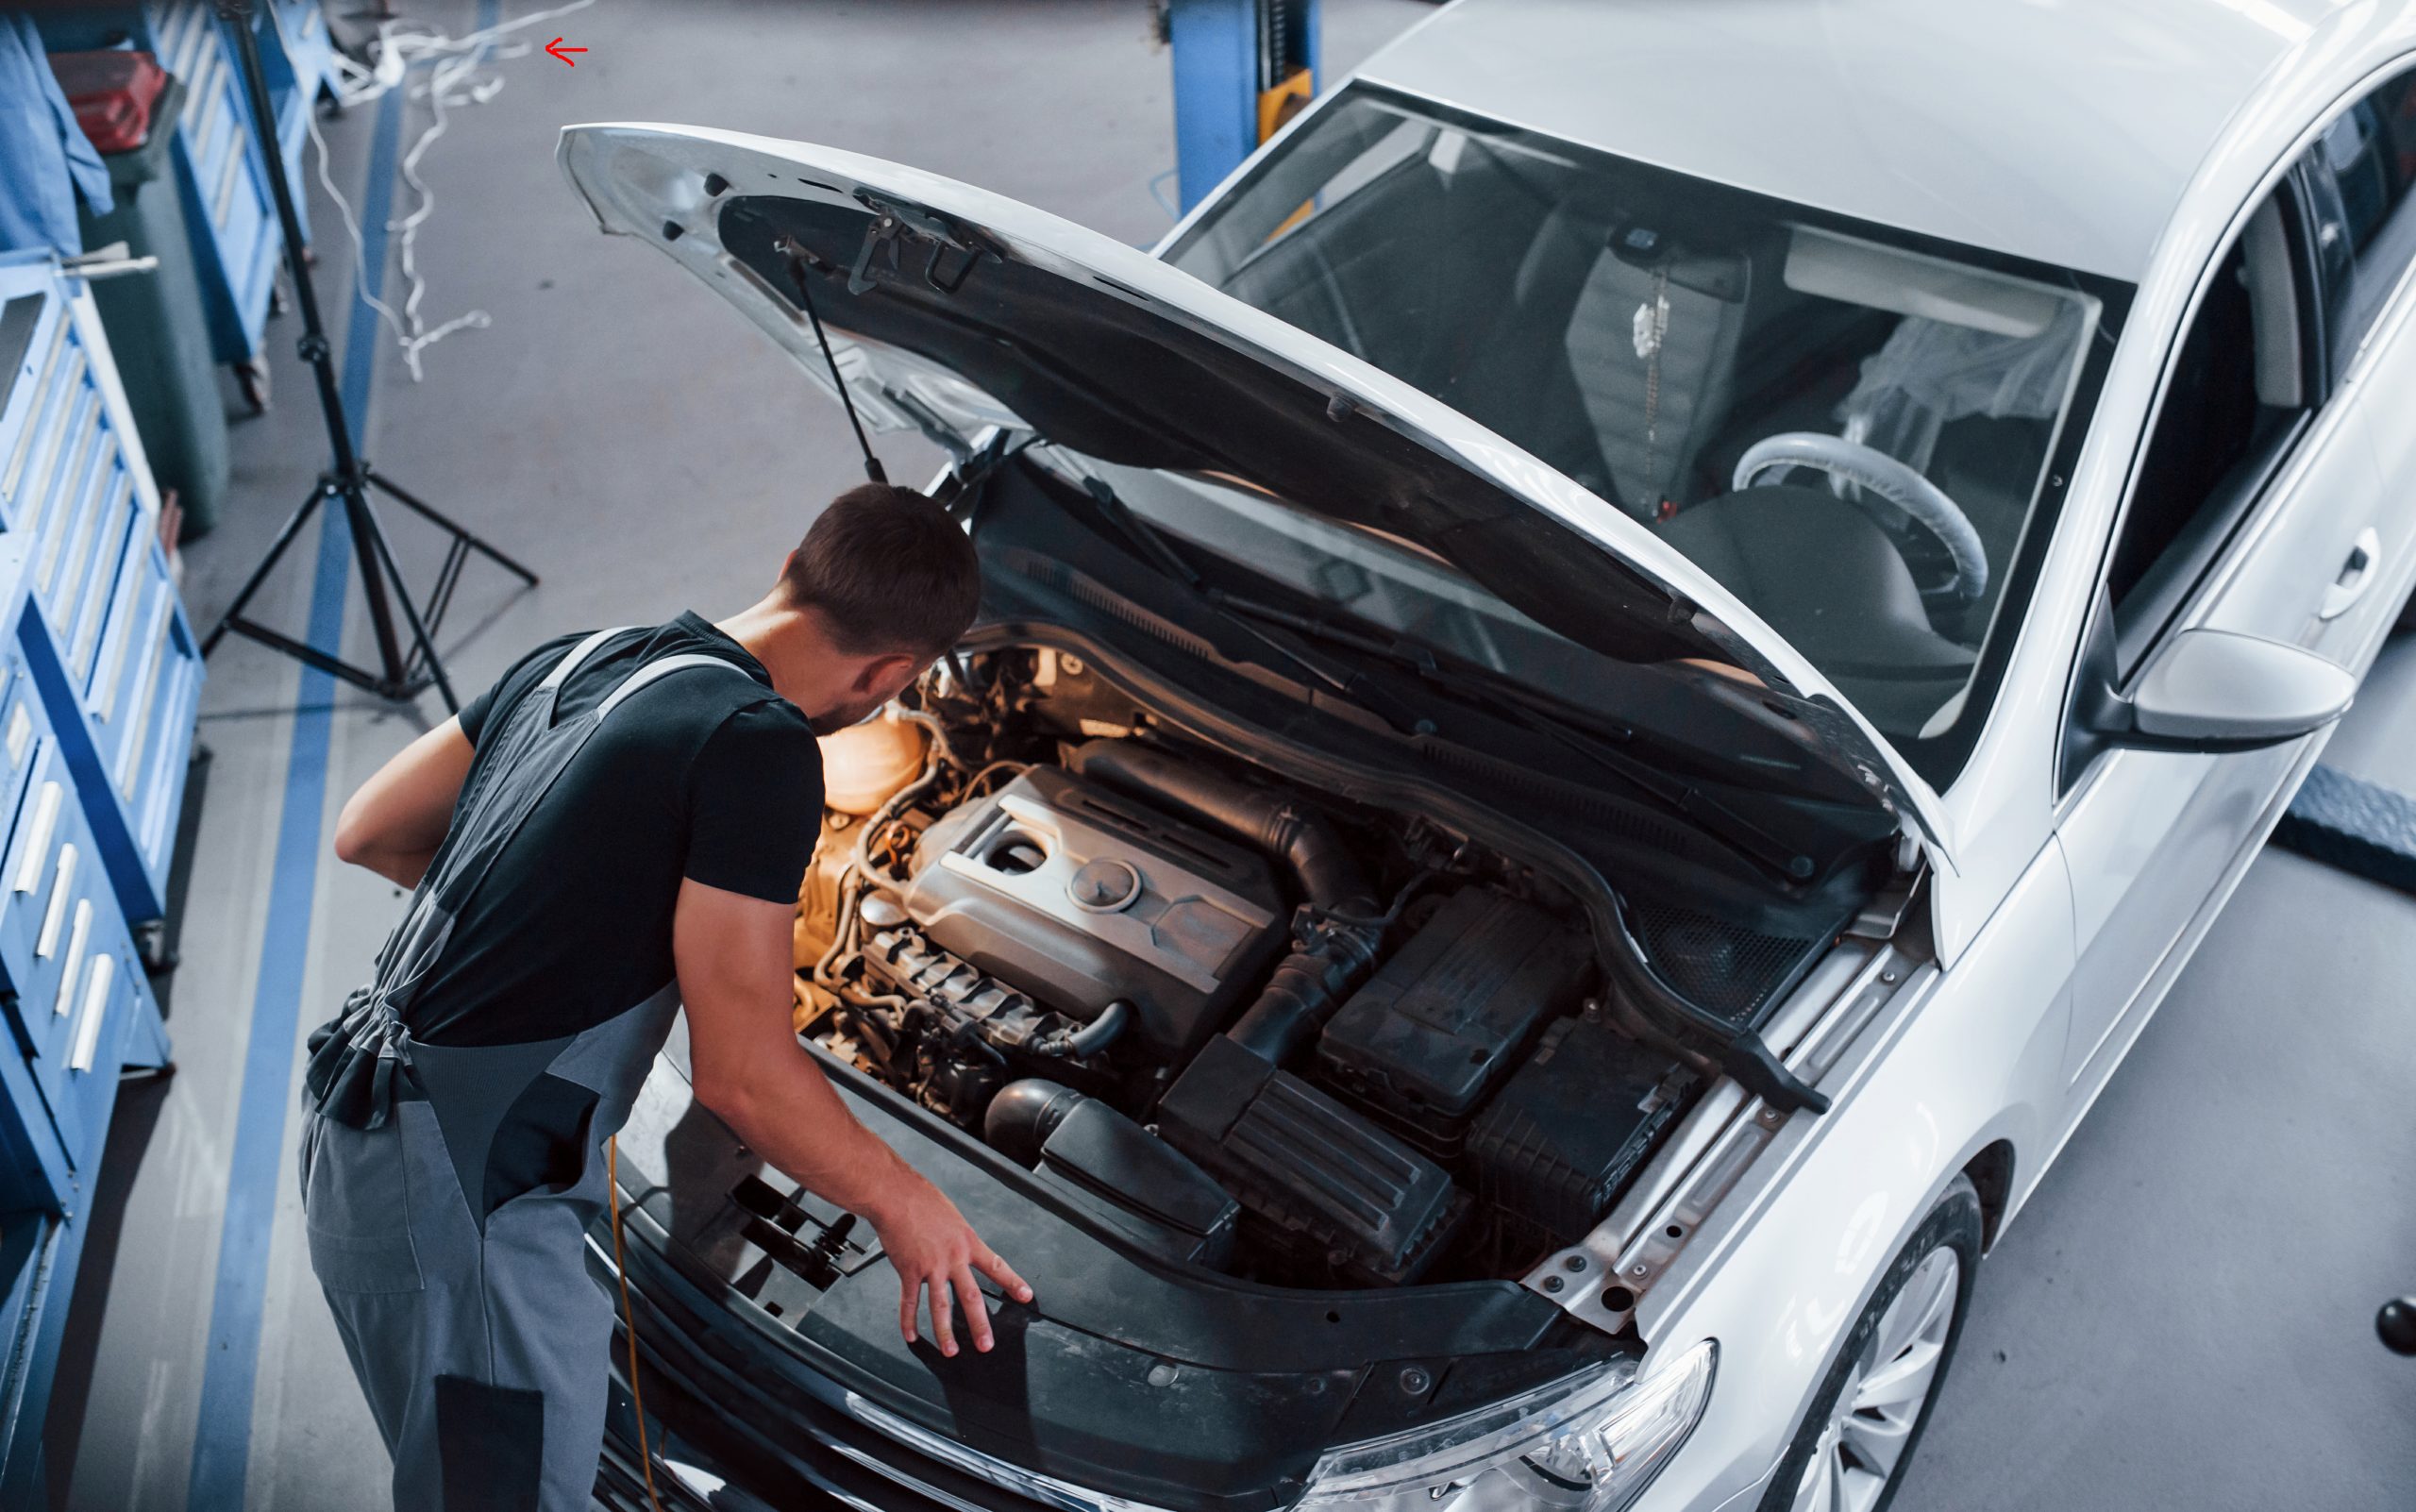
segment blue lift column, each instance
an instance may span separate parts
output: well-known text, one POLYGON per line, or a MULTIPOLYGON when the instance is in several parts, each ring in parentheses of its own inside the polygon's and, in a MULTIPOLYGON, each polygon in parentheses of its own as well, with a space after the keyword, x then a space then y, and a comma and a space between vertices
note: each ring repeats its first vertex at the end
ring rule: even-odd
POLYGON ((1307 104, 1316 90, 1319 31, 1317 0, 1170 0, 1167 17, 1172 50, 1179 201, 1186 213, 1267 139, 1307 104))

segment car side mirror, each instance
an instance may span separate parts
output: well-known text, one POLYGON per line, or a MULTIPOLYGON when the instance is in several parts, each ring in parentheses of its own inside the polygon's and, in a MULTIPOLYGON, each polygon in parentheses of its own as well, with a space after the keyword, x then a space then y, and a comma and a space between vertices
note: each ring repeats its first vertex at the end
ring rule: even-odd
POLYGON ((2149 663, 2126 697, 2106 693, 2087 714, 2090 731, 2104 746, 2190 752, 2232 752, 2264 748, 2307 736, 2335 722, 2351 706, 2357 681, 2347 670, 2301 647, 2232 631, 2198 628, 2176 634, 2149 663))

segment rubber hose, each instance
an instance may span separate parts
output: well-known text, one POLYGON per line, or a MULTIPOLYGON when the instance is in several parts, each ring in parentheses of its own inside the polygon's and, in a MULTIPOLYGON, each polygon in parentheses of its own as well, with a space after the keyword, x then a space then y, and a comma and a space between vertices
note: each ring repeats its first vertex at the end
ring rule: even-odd
POLYGON ((1035 1166, 1048 1137, 1087 1099, 1086 1095, 1044 1079, 1029 1078, 1009 1083, 992 1098, 983 1118, 984 1142, 1026 1167, 1035 1166))
POLYGON ((1280 792, 1249 784, 1188 764, 1164 752, 1130 740, 1098 739, 1074 748, 1065 765, 1076 774, 1159 801, 1163 806, 1279 858, 1294 877, 1303 899, 1319 910, 1367 916, 1380 911, 1359 865, 1324 817, 1280 792))
POLYGON ((1103 1050, 1119 1036, 1129 1021, 1132 1009, 1129 1000, 1118 999, 1109 1002, 1097 1018, 1066 1036, 1068 1053, 1075 1058, 1086 1058, 1103 1050))
POLYGON ((1065 764, 1077 774, 1146 798, 1283 860, 1314 914, 1305 937, 1276 966, 1266 987, 1227 1035, 1272 1064, 1280 1065, 1302 1047, 1372 967, 1383 930, 1377 925, 1341 922, 1333 914, 1367 919, 1382 912, 1359 865, 1325 817, 1280 792, 1238 781, 1129 740, 1099 739, 1076 748, 1065 764))
POLYGON ((1300 1048, 1372 967, 1380 932, 1367 927, 1328 925, 1280 961, 1264 990, 1228 1033, 1228 1036, 1272 1064, 1281 1065, 1300 1048))

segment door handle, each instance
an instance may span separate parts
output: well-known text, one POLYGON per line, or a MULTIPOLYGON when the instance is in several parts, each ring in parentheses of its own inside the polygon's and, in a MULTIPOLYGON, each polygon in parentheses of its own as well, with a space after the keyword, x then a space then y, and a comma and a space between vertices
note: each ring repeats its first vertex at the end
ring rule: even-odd
POLYGON ((2326 588, 2317 616, 2320 620, 2330 621, 2344 613, 2360 599, 2378 575, 2380 546, 2378 531, 2369 526, 2357 535, 2336 580, 2326 588))

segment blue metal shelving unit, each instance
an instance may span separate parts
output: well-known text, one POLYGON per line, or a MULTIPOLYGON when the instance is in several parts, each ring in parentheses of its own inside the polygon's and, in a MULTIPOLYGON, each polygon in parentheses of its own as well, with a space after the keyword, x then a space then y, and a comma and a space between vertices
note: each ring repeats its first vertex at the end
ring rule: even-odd
POLYGON ((89 294, 46 253, 0 254, 0 1506, 37 1506, 42 1498, 42 1427, 122 1069, 167 1065, 169 1043, 134 940, 134 924, 159 916, 202 672, 158 539, 158 499, 89 294))
MULTIPOLYGON (((230 40, 208 0, 153 0, 136 7, 43 11, 37 20, 46 45, 55 50, 102 47, 123 41, 154 54, 168 72, 184 81, 189 92, 174 148, 178 184, 210 326, 214 357, 221 362, 246 363, 260 352, 283 248, 263 160, 251 134, 250 111, 230 40)), ((276 0, 254 20, 278 134, 298 208, 309 204, 302 178, 307 171, 308 112, 333 75, 332 48, 318 0, 276 0)))
POLYGON ((280 47, 289 62, 302 103, 307 106, 322 92, 333 94, 340 82, 333 42, 320 0, 270 0, 280 47))
POLYGON ((38 1506, 42 1494, 42 1429, 122 1069, 167 1065, 168 1044, 159 1011, 77 793, 74 774, 29 665, 48 632, 26 590, 35 553, 32 540, 13 534, 0 537, 0 620, 10 629, 0 648, 0 814, 8 836, 0 859, 0 1010, 9 1032, 0 1037, 0 1506, 38 1506))
MULTIPOLYGON (((143 7, 130 18, 136 44, 156 52, 165 69, 187 82, 191 97, 178 131, 179 174, 188 226, 193 229, 205 296, 210 315, 214 354, 221 362, 244 362, 260 352, 282 245, 261 157, 248 135, 250 113, 231 47, 205 0, 176 0, 143 7)), ((280 143, 296 165, 303 158, 280 120, 280 143)), ((304 121, 279 100, 279 116, 291 114, 297 136, 304 121)), ((273 84, 282 54, 270 65, 273 84)), ((289 79, 284 93, 294 94, 289 79)))
POLYGON ((45 634, 23 647, 28 670, 40 682, 99 848, 95 859, 110 877, 126 917, 143 921, 165 913, 167 874, 202 675, 198 644, 179 602, 158 530, 158 499, 113 378, 102 328, 76 281, 60 277, 49 258, 21 254, 0 259, 0 292, 21 344, 0 409, 0 529, 26 542, 26 580, 21 586, 45 634))

